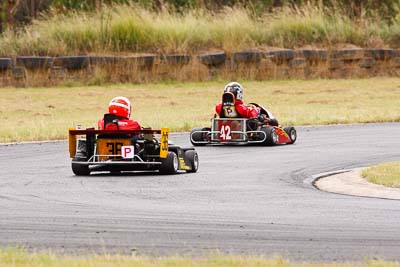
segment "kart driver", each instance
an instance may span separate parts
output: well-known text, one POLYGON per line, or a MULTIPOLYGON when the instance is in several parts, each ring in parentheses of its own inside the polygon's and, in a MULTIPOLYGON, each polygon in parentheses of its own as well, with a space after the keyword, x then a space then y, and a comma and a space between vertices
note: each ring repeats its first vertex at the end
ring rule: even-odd
POLYGON ((226 85, 224 89, 224 94, 229 93, 233 94, 234 98, 232 102, 228 99, 217 104, 215 108, 216 112, 219 117, 234 118, 256 118, 259 113, 259 108, 245 105, 242 100, 243 98, 243 87, 239 83, 235 82, 231 82, 226 85))
POLYGON ((131 110, 132 112, 132 107, 130 101, 125 97, 119 96, 112 99, 109 104, 109 113, 104 115, 104 117, 98 121, 98 129, 101 130, 141 130, 140 124, 134 120, 130 120, 131 110))
POLYGON ((243 98, 243 88, 238 82, 232 82, 225 85, 224 92, 222 101, 216 105, 215 109, 217 117, 226 118, 257 118, 261 121, 265 121, 271 125, 278 126, 279 124, 269 111, 267 111, 268 115, 261 114, 259 107, 244 104, 242 100, 243 98))

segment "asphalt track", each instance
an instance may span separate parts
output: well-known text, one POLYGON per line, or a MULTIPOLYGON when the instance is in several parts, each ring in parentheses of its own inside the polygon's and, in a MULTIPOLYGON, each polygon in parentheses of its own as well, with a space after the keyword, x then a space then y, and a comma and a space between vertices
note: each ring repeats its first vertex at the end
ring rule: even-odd
MULTIPOLYGON (((200 167, 198 173, 169 176, 160 176, 152 174, 125 174, 117 176, 99 174, 88 177, 77 177, 72 174, 66 142, 35 143, 0 146, 0 247, 22 245, 29 249, 49 249, 64 253, 130 253, 160 256, 176 255, 205 256, 216 253, 235 255, 283 256, 293 261, 309 261, 324 262, 361 260, 375 258, 390 260, 400 260, 400 201, 372 198, 347 196, 319 191, 312 186, 310 177, 319 173, 364 166, 400 159, 400 123, 382 124, 360 124, 347 126, 298 127, 298 141, 293 145, 271 147, 237 146, 199 147, 200 167)), ((181 145, 189 145, 188 134, 174 134, 170 139, 181 145)))

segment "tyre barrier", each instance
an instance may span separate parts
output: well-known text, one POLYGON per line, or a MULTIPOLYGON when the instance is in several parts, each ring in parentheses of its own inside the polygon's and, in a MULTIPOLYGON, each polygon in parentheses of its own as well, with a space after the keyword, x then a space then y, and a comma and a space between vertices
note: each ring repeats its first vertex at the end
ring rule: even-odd
POLYGON ((0 69, 1 75, 11 75, 17 79, 28 78, 37 80, 37 76, 32 76, 31 72, 37 70, 45 70, 49 77, 70 78, 72 74, 75 80, 99 73, 114 74, 113 78, 117 81, 121 77, 127 81, 147 81, 167 79, 204 80, 217 77, 243 77, 248 79, 289 78, 296 74, 296 78, 321 77, 349 77, 354 76, 358 77, 385 74, 400 76, 400 50, 387 48, 373 49, 366 49, 356 48, 333 50, 315 49, 286 49, 274 48, 263 51, 247 50, 230 53, 223 51, 203 53, 196 56, 195 61, 192 55, 184 54, 168 54, 164 55, 152 54, 138 54, 126 56, 100 55, 60 56, 56 57, 44 56, 30 56, 4 57, 0 58, 0 69), (94 72, 92 67, 104 68, 104 72, 94 72), (77 71, 86 69, 90 72, 79 73, 68 71, 73 70, 77 71), (189 69, 182 66, 190 64, 189 69), (200 70, 193 75, 193 70, 200 70))
POLYGON ((202 54, 198 56, 200 62, 205 65, 211 67, 217 67, 222 65, 225 63, 227 56, 225 52, 220 52, 216 53, 208 53, 202 54))
POLYGON ((43 69, 47 69, 51 67, 53 63, 53 57, 46 57, 28 56, 20 56, 16 57, 16 65, 18 66, 25 67, 25 68, 30 70, 43 69))
POLYGON ((64 68, 68 70, 78 70, 87 68, 89 65, 89 57, 87 56, 62 56, 54 58, 53 65, 55 66, 64 68))
POLYGON ((135 56, 117 57, 116 59, 116 63, 119 64, 126 64, 130 66, 134 65, 140 67, 147 68, 151 68, 153 65, 157 57, 157 56, 153 54, 149 54, 147 55, 139 55, 135 56))
POLYGON ((295 50, 287 49, 278 49, 280 50, 275 50, 269 51, 264 53, 264 56, 271 59, 274 63, 279 64, 283 64, 291 60, 295 57, 296 53, 295 50))
POLYGON ((386 61, 398 56, 399 52, 393 49, 366 49, 365 52, 364 56, 368 58, 374 58, 375 60, 386 61))
POLYGON ((171 55, 165 55, 161 56, 161 61, 169 65, 184 65, 188 64, 191 60, 192 57, 190 55, 182 54, 173 54, 171 55))
POLYGON ((117 61, 117 57, 115 56, 89 56, 89 58, 88 58, 90 66, 101 65, 111 65, 116 63, 117 61))
POLYGON ((261 52, 255 51, 239 51, 241 52, 236 52, 232 54, 233 63, 239 64, 258 63, 261 61, 262 56, 261 52))
POLYGON ((351 61, 360 60, 363 58, 364 58, 364 49, 360 49, 356 48, 357 49, 350 49, 336 50, 332 51, 331 56, 332 58, 339 59, 347 61, 351 61))
POLYGON ((4 71, 10 69, 12 66, 12 59, 10 58, 0 58, 0 71, 4 71))
POLYGON ((300 57, 304 58, 309 61, 317 61, 315 62, 322 61, 326 61, 328 58, 328 51, 326 50, 321 50, 319 49, 315 50, 309 49, 300 49, 295 52, 296 56, 296 57, 300 57))
POLYGON ((295 69, 299 69, 304 68, 307 66, 307 60, 304 58, 295 58, 291 60, 289 64, 290 67, 295 69))
POLYGON ((145 68, 151 68, 153 65, 157 57, 156 55, 142 55, 138 56, 134 55, 136 56, 116 57, 115 60, 115 64, 119 65, 120 66, 133 66, 145 68))
POLYGON ((99 66, 110 65, 133 66, 151 68, 153 65, 157 57, 157 55, 153 54, 147 54, 145 55, 122 56, 89 56, 88 58, 90 66, 99 66))

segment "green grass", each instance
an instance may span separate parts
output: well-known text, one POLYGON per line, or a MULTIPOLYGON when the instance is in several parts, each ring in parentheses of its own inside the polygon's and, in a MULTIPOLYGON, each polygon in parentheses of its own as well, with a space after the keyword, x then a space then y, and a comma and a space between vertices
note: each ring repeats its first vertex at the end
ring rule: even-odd
MULTIPOLYGON (((68 128, 81 124, 85 127, 95 127, 99 118, 107 112, 109 100, 118 95, 129 97, 133 105, 133 118, 138 120, 143 126, 150 126, 154 129, 167 127, 174 131, 188 131, 195 127, 210 125, 210 119, 214 114, 214 105, 219 102, 226 80, 218 82, 129 85, 131 84, 100 86, 78 87, 19 88, 1 88, 0 93, 0 120, 3 125, 0 129, 0 142, 17 142, 24 141, 66 139, 68 128)), ((322 80, 301 81, 297 80, 281 81, 240 81, 244 87, 244 101, 258 103, 268 108, 279 120, 282 125, 314 125, 367 122, 400 122, 400 105, 398 105, 398 96, 400 92, 400 78, 372 78, 374 79, 322 80)))
POLYGON ((363 170, 362 175, 365 179, 372 183, 378 184, 390 187, 393 187, 400 188, 400 162, 390 162, 367 168, 367 169, 363 170))
POLYGON ((4 249, 0 251, 0 266, 5 267, 100 267, 157 267, 244 267, 316 267, 318 266, 331 267, 399 267, 400 263, 379 260, 350 263, 292 263, 287 260, 278 257, 272 258, 259 257, 219 256, 220 255, 196 259, 185 257, 175 257, 151 258, 139 256, 107 255, 67 256, 62 256, 47 252, 28 253, 20 249, 4 249))
POLYGON ((240 7, 226 8, 217 13, 200 9, 178 13, 170 11, 156 13, 134 5, 116 5, 112 7, 104 7, 101 12, 71 12, 67 14, 52 13, 17 32, 8 29, 0 38, 0 55, 6 56, 15 55, 57 55, 103 53, 135 53, 139 52, 170 53, 184 52, 193 53, 213 49, 222 49, 229 52, 248 48, 275 46, 291 48, 300 47, 305 45, 320 46, 327 48, 349 44, 365 47, 380 45, 399 47, 400 31, 400 19, 396 16, 390 23, 378 17, 363 15, 356 19, 350 19, 341 8, 326 9, 322 6, 308 4, 296 9, 286 7, 256 16, 249 10, 240 7))

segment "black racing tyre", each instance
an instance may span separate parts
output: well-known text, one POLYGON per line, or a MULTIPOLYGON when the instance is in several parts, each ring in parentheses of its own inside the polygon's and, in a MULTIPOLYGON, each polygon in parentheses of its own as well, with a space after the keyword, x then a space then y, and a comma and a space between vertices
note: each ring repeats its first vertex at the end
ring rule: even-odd
POLYGON ((225 52, 218 52, 214 53, 208 53, 200 55, 199 54, 199 59, 201 63, 206 65, 208 66, 212 66, 216 67, 222 65, 224 62, 225 64, 226 58, 227 56, 225 52))
POLYGON ((73 157, 72 162, 71 164, 73 173, 78 176, 83 176, 90 175, 90 170, 88 165, 76 163, 79 162, 85 162, 87 161, 86 156, 76 155, 77 156, 73 157))
MULTIPOLYGON (((265 133, 266 138, 262 143, 262 145, 272 146, 277 144, 278 138, 278 136, 274 128, 272 127, 264 127, 260 130, 265 133)), ((263 137, 262 135, 261 137, 263 137)))
POLYGON ((11 69, 12 65, 12 59, 10 58, 0 58, 0 71, 5 71, 3 70, 11 69))
POLYGON ((296 51, 289 49, 278 49, 280 50, 275 50, 267 52, 266 55, 267 57, 271 58, 272 61, 278 64, 283 64, 281 63, 287 62, 293 59, 296 55, 296 51))
POLYGON ((195 143, 198 142, 202 142, 207 141, 206 136, 207 135, 203 132, 197 132, 200 131, 209 131, 209 128, 195 128, 191 131, 190 136, 190 140, 193 146, 204 146, 207 144, 205 143, 195 143))
POLYGON ((60 56, 53 59, 53 66, 57 66, 65 68, 69 70, 78 70, 87 68, 89 65, 89 57, 87 56, 60 56))
POLYGON ((162 163, 160 166, 159 170, 161 174, 175 174, 178 172, 179 164, 179 160, 176 153, 172 152, 168 152, 167 158, 163 159, 162 158, 162 163))
POLYGON ((291 140, 291 142, 287 144, 291 144, 295 143, 295 142, 297 138, 297 132, 295 128, 290 126, 291 127, 284 127, 284 131, 288 134, 291 140))
POLYGON ((188 172, 197 172, 199 165, 199 160, 197 152, 194 150, 189 150, 185 151, 185 159, 189 159, 188 160, 190 164, 191 170, 187 171, 188 172))
POLYGON ((16 57, 16 65, 26 67, 24 68, 34 70, 41 69, 47 69, 52 66, 53 62, 53 58, 51 57, 46 57, 28 56, 20 56, 16 57))
POLYGON ((262 58, 262 54, 260 52, 256 51, 241 51, 233 53, 232 57, 234 62, 237 63, 256 63, 260 62, 262 58))

